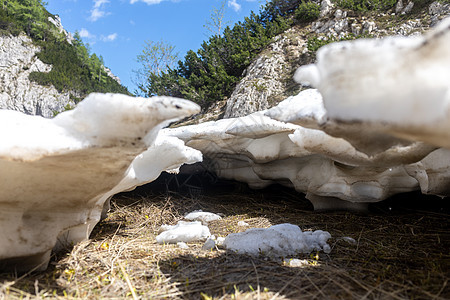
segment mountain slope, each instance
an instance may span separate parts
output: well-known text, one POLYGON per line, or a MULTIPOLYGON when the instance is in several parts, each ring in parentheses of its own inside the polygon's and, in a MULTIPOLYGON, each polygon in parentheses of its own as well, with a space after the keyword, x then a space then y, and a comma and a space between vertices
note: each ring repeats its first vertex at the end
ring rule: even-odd
POLYGON ((2 3, 0 7, 0 108, 13 109, 29 114, 50 117, 59 112, 69 109, 88 94, 92 92, 109 92, 129 94, 126 88, 120 84, 120 80, 116 77, 104 66, 103 59, 95 54, 91 54, 77 33, 73 36, 65 31, 58 16, 50 14, 45 8, 41 0, 14 0, 2 3))

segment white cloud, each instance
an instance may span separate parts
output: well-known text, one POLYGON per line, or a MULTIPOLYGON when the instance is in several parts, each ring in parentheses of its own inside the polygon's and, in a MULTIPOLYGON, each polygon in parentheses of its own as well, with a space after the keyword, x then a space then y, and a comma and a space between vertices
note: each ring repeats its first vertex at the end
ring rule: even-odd
POLYGON ((137 2, 143 2, 149 5, 154 4, 158 4, 162 2, 164 0, 130 0, 130 4, 133 4, 137 2))
POLYGON ((94 5, 90 12, 91 12, 91 14, 89 18, 90 21, 94 22, 103 17, 109 14, 109 13, 104 10, 104 5, 110 3, 110 1, 108 0, 93 0, 94 4, 94 5))
POLYGON ((109 3, 109 0, 94 0, 94 8, 99 8, 104 4, 105 4, 109 3))
POLYGON ((111 42, 115 40, 118 36, 118 34, 117 33, 113 33, 107 36, 102 36, 101 39, 103 42, 111 42))
POLYGON ((81 38, 94 38, 95 36, 90 33, 87 29, 83 28, 79 31, 79 33, 81 38))
POLYGON ((230 7, 235 11, 237 12, 238 11, 241 9, 241 5, 237 3, 237 0, 231 0, 229 1, 228 2, 228 7, 230 7))

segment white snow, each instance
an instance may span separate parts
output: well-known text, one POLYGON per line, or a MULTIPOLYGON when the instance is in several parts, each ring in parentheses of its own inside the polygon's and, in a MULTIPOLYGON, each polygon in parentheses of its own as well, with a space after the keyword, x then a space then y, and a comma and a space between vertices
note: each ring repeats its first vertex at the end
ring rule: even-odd
POLYGON ((181 249, 189 249, 189 246, 184 242, 177 242, 177 246, 181 249))
POLYGON ((160 231, 163 231, 156 237, 156 241, 160 244, 166 243, 169 244, 174 244, 180 242, 184 242, 186 243, 205 240, 211 235, 208 227, 203 225, 198 221, 190 222, 180 221, 175 225, 162 225, 160 231))
POLYGON ((209 212, 203 212, 202 210, 199 210, 188 213, 184 218, 184 219, 191 221, 200 221, 205 224, 209 222, 222 219, 222 217, 216 214, 209 212))
POLYGON ((316 64, 302 67, 297 70, 295 78, 298 82, 309 81, 322 93, 327 114, 332 119, 350 122, 357 121, 363 124, 369 124, 383 132, 415 141, 420 140, 439 146, 450 148, 450 76, 450 18, 447 18, 427 34, 420 37, 391 37, 383 39, 362 39, 329 44, 318 50, 316 64))
POLYGON ((155 142, 159 130, 167 123, 199 111, 199 106, 189 101, 167 97, 155 97, 151 99, 137 98, 124 95, 104 94, 91 94, 73 110, 62 113, 52 119, 45 119, 5 110, 0 110, 0 226, 2 230, 0 234, 0 260, 7 261, 11 259, 12 267, 25 271, 39 265, 42 269, 46 267, 52 249, 62 244, 71 244, 87 239, 94 226, 100 219, 102 209, 112 195, 156 178, 163 170, 176 170, 183 162, 201 161, 201 154, 196 150, 187 148, 182 141, 172 137, 163 137, 155 142), (28 263, 21 263, 16 257, 29 258, 28 263))
POLYGON ((307 261, 309 260, 302 259, 298 259, 294 258, 295 259, 285 259, 284 262, 287 265, 291 267, 303 267, 308 266, 311 264, 307 261))
POLYGON ((301 253, 309 253, 315 250, 319 251, 323 250, 326 254, 332 250, 326 241, 332 236, 327 232, 320 230, 303 232, 298 226, 291 224, 280 224, 265 228, 253 228, 249 229, 244 232, 230 234, 226 237, 223 245, 226 249, 234 251, 240 254, 261 255, 272 257, 281 257, 292 256, 301 253))
POLYGON ((239 221, 238 224, 238 226, 245 227, 250 225, 246 222, 244 221, 239 221))

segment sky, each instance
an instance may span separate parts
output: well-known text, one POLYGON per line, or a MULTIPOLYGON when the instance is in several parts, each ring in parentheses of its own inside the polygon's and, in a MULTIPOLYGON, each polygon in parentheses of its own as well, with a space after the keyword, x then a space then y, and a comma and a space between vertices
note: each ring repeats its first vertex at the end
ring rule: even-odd
POLYGON ((266 1, 256 0, 45 0, 48 4, 46 7, 49 12, 60 17, 64 28, 71 33, 79 31, 84 43, 89 43, 91 52, 103 57, 106 67, 110 68, 114 74, 120 78, 122 83, 133 94, 136 90, 134 70, 140 69, 137 57, 143 49, 146 41, 158 42, 163 41, 174 46, 179 58, 183 59, 188 50, 198 51, 202 42, 208 39, 210 33, 204 26, 211 18, 211 14, 214 9, 219 9, 222 1, 226 1, 224 19, 230 25, 242 20, 252 12, 258 13, 261 6, 266 1))

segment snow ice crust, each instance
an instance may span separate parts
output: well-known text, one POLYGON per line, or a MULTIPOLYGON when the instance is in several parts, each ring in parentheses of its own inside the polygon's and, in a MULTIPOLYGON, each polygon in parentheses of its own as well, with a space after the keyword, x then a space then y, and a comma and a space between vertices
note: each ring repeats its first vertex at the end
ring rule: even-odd
POLYGON ((180 221, 175 225, 162 225, 160 231, 163 231, 156 237, 156 241, 160 244, 175 244, 179 242, 184 242, 186 243, 198 241, 203 241, 207 239, 211 235, 208 227, 204 225, 199 221, 190 222, 180 221))
POLYGON ((343 121, 357 121, 380 127, 382 131, 406 139, 423 141, 446 148, 450 147, 450 18, 448 18, 427 34, 421 37, 391 37, 379 40, 375 39, 364 39, 330 44, 319 49, 316 64, 302 67, 297 70, 294 78, 299 82, 309 82, 319 90, 324 99, 324 105, 330 118, 343 121))
POLYGON ((261 255, 272 257, 279 257, 294 256, 300 253, 309 253, 313 251, 323 251, 327 254, 332 250, 326 241, 332 236, 327 232, 320 230, 303 232, 298 226, 291 224, 280 224, 265 228, 255 228, 249 229, 244 232, 230 234, 226 237, 223 245, 226 249, 234 251, 240 254, 246 254, 256 256, 261 255))
POLYGON ((382 40, 360 40, 328 45, 319 51, 317 65, 301 67, 295 76, 298 81, 308 80, 318 88, 302 91, 296 96, 287 99, 274 108, 239 118, 227 119, 174 129, 165 130, 165 134, 180 138, 189 146, 202 151, 206 166, 220 177, 245 182, 252 188, 262 188, 274 183, 286 185, 306 194, 316 209, 340 209, 365 210, 367 203, 381 201, 395 194, 419 190, 426 194, 449 196, 450 168, 450 145, 450 112, 448 106, 450 91, 450 19, 447 19, 432 32, 421 38, 389 38, 382 40))
POLYGON ((194 211, 187 214, 184 218, 184 219, 192 221, 200 221, 203 223, 207 223, 213 221, 222 219, 220 218, 222 217, 218 215, 210 212, 204 212, 200 210, 196 211, 194 211))
POLYGON ((37 267, 45 270, 52 248, 78 242, 87 238, 95 225, 100 219, 103 207, 114 194, 153 180, 164 170, 176 170, 185 162, 191 163, 202 160, 201 154, 196 150, 186 147, 182 141, 173 137, 158 136, 159 130, 169 122, 199 112, 199 107, 190 101, 167 97, 156 97, 152 99, 135 98, 123 95, 107 94, 91 94, 73 110, 62 113, 51 120, 0 109, 0 205, 0 240, 0 269, 10 267, 24 271, 37 267))

